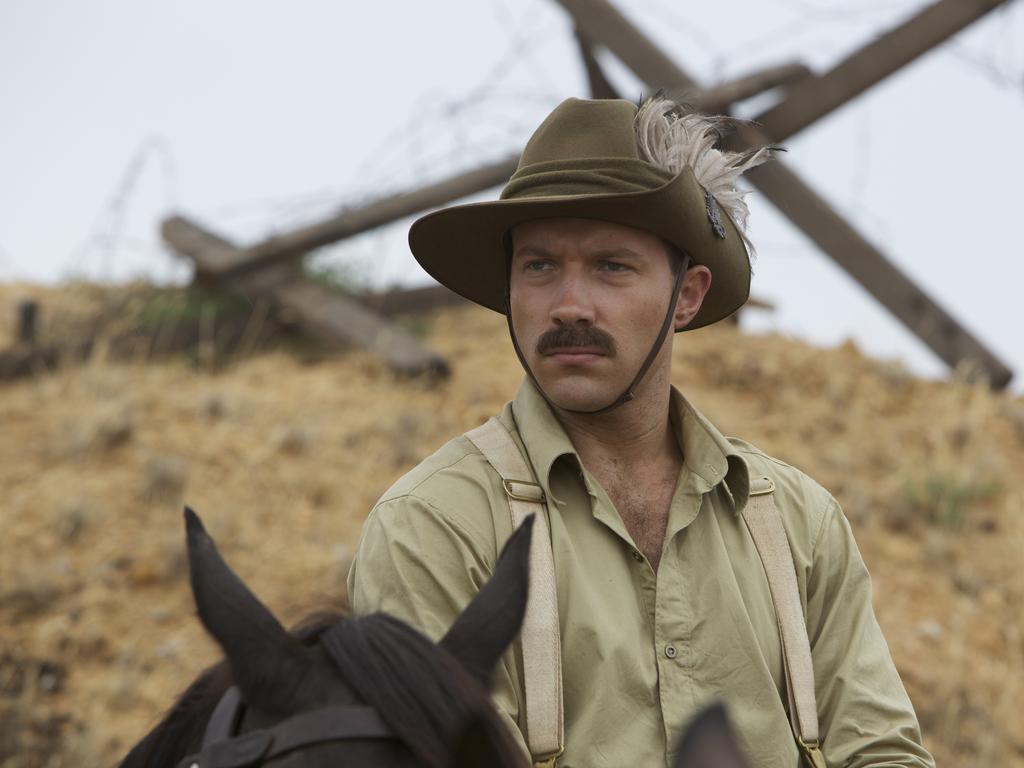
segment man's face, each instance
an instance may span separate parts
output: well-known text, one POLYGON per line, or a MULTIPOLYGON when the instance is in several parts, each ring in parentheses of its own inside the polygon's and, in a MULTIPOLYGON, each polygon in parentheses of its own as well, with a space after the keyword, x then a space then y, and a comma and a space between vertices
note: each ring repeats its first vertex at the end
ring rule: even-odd
MULTIPOLYGON (((658 237, 645 231, 607 222, 582 219, 544 219, 518 225, 512 232, 513 252, 510 282, 512 320, 517 338, 529 366, 544 392, 557 406, 570 410, 591 411, 607 405, 624 391, 638 371, 655 340, 668 308, 674 275, 667 245, 658 237)), ((710 284, 710 274, 705 267, 693 267, 676 302, 674 322, 681 327, 695 314, 710 284)), ((650 372, 666 365, 671 349, 671 332, 650 372)))

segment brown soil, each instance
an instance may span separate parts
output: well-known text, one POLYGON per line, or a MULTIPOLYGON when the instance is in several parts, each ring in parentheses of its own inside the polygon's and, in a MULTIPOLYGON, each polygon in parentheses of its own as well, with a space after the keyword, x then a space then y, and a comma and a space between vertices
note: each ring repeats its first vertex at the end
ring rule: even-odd
MULTIPOLYGON (((344 577, 364 515, 387 485, 446 439, 485 420, 513 395, 521 377, 500 317, 481 309, 450 310, 425 321, 430 342, 454 363, 454 377, 438 387, 394 379, 379 362, 359 352, 307 366, 282 351, 251 357, 211 374, 185 359, 146 363, 106 363, 101 348, 85 365, 0 387, 0 766, 109 765, 150 728, 180 689, 219 655, 195 619, 184 570, 181 504, 197 508, 233 566, 285 622, 345 599, 344 577)), ((947 384, 917 380, 896 365, 865 358, 851 344, 824 350, 776 336, 750 336, 722 324, 677 339, 676 382, 720 427, 811 473, 842 501, 873 576, 877 613, 924 727, 927 743, 942 763, 1024 766, 1024 580, 1019 564, 1024 540, 1024 399, 987 391, 959 376, 947 384)), ((90 309, 95 288, 59 291, 0 285, 0 319, 10 318, 14 299, 33 291, 47 301, 90 309)))

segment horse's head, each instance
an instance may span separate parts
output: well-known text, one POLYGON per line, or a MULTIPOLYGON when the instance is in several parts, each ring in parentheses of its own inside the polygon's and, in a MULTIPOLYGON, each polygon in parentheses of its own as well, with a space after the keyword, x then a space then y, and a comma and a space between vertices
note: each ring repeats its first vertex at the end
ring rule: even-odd
POLYGON ((241 701, 238 707, 223 700, 211 721, 213 728, 243 736, 226 741, 208 731, 207 742, 219 738, 222 746, 208 748, 198 768, 212 768, 209 755, 228 768, 254 754, 277 765, 514 765, 516 751, 489 700, 490 678, 501 656, 518 633, 526 605, 531 519, 509 540, 490 580, 461 614, 437 646, 400 621, 381 615, 342 620, 322 632, 315 643, 305 644, 289 634, 224 561, 195 513, 185 510, 191 583, 201 621, 223 650, 241 701), (290 742, 300 746, 282 750, 290 742))

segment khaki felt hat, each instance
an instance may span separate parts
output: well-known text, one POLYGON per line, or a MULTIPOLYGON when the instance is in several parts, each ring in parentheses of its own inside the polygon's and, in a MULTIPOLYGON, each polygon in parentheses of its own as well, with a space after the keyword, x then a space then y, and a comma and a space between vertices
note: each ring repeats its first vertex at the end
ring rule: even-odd
POLYGON ((497 200, 451 207, 425 215, 412 225, 408 239, 415 258, 437 281, 466 298, 504 314, 507 273, 505 237, 513 226, 528 221, 547 218, 581 218, 602 220, 646 230, 663 238, 691 256, 691 263, 706 265, 712 273, 712 283, 700 310, 685 330, 706 326, 733 313, 748 299, 751 274, 749 257, 742 237, 731 219, 697 181, 689 166, 675 175, 640 158, 633 129, 638 106, 625 100, 591 100, 566 99, 545 119, 528 142, 516 170, 497 200))

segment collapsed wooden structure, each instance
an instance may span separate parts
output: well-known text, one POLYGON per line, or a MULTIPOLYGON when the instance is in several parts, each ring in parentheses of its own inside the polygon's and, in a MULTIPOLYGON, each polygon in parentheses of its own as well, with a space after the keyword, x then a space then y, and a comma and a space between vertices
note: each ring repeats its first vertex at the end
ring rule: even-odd
MULTIPOLYGON (((295 268, 313 250, 504 183, 515 169, 518 158, 510 155, 493 163, 428 186, 339 213, 320 222, 275 235, 249 246, 236 245, 181 215, 162 222, 162 237, 175 251, 193 261, 196 283, 223 288, 286 313, 305 329, 329 340, 362 346, 381 356, 397 373, 447 375, 449 362, 384 317, 385 308, 410 301, 423 308, 456 300, 446 289, 434 286, 371 302, 324 288, 295 268)), ((653 91, 664 90, 707 112, 728 113, 735 104, 772 88, 784 96, 728 139, 731 149, 780 143, 808 127, 1000 5, 1007 0, 939 0, 895 28, 876 38, 819 76, 800 63, 770 68, 715 87, 702 88, 680 65, 658 47, 607 0, 556 0, 571 17, 594 99, 619 97, 600 65, 594 49, 607 49, 653 91)), ((951 368, 968 361, 996 388, 1006 387, 1013 373, 997 356, 853 227, 783 161, 777 159, 748 173, 749 181, 796 226, 951 368)))
MULTIPOLYGON (((596 46, 610 51, 653 91, 684 94, 687 101, 708 112, 728 112, 733 104, 774 87, 785 93, 779 101, 729 138, 732 149, 779 143, 795 135, 1002 4, 1006 0, 940 0, 867 44, 819 76, 800 64, 787 64, 711 88, 702 88, 677 62, 659 48, 607 0, 556 0, 572 18, 594 99, 619 97, 594 55, 596 46)), ((314 249, 504 183, 515 169, 517 157, 510 157, 430 186, 339 214, 321 222, 271 237, 248 247, 237 247, 179 216, 163 224, 163 237, 174 249, 194 260, 198 279, 209 280, 291 309, 309 328, 377 351, 399 372, 446 371, 446 364, 416 341, 392 327, 374 311, 356 300, 323 293, 288 268, 314 249)), ((783 161, 776 160, 749 173, 749 181, 820 248, 951 368, 970 360, 995 388, 1004 388, 1013 374, 1006 365, 825 201, 783 161)))

